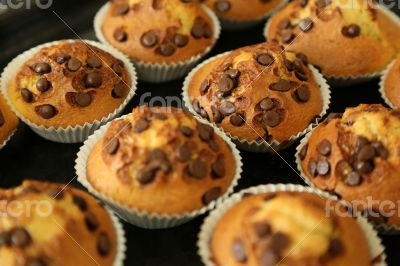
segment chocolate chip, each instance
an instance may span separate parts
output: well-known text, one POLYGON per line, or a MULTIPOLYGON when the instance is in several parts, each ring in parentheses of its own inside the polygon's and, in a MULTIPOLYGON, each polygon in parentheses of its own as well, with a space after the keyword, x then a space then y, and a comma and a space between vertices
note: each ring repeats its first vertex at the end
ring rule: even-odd
POLYGON ((299 4, 300 7, 304 7, 307 6, 308 2, 308 0, 301 0, 299 4))
POLYGON ((308 170, 309 174, 313 177, 316 177, 317 175, 317 165, 316 161, 315 161, 312 159, 310 159, 308 163, 308 170))
POLYGON ((167 155, 163 150, 159 149, 155 149, 149 152, 151 153, 148 154, 146 162, 149 162, 157 160, 167 160, 167 155))
POLYGON ((245 122, 245 115, 240 113, 237 113, 233 114, 230 118, 230 122, 233 126, 237 127, 241 127, 245 122))
POLYGON ((285 92, 290 90, 292 86, 291 82, 288 80, 284 79, 280 79, 277 83, 274 83, 269 86, 270 89, 276 91, 285 92))
POLYGON ((349 186, 357 186, 362 183, 361 182, 362 180, 360 175, 356 172, 353 171, 346 175, 344 182, 349 186))
POLYGON ((376 156, 376 152, 375 148, 371 145, 364 145, 359 151, 357 155, 357 159, 361 161, 371 160, 372 159, 376 156))
POLYGON ((375 149, 379 157, 380 157, 385 160, 389 157, 389 153, 388 151, 381 142, 377 141, 377 142, 372 143, 372 145, 375 149))
POLYGON ((31 237, 29 233, 26 229, 22 228, 16 228, 10 231, 10 245, 14 247, 21 248, 27 247, 31 242, 32 241, 31 237))
POLYGON ((57 115, 58 111, 57 110, 54 106, 47 104, 43 105, 41 105, 36 107, 35 110, 36 113, 40 116, 45 119, 50 119, 57 115))
POLYGON ((318 161, 317 166, 317 171, 320 176, 325 176, 329 174, 330 170, 330 164, 327 160, 323 159, 322 159, 318 161))
POLYGON ((360 151, 363 146, 371 144, 370 143, 370 141, 366 138, 362 136, 358 136, 356 139, 355 147, 355 151, 357 152, 360 151))
POLYGON ((191 152, 188 146, 186 145, 181 145, 178 149, 176 154, 179 161, 184 162, 188 161, 191 157, 191 152))
POLYGON ((97 88, 101 86, 103 81, 101 74, 97 72, 90 72, 92 73, 88 73, 85 77, 84 80, 86 88, 97 88))
POLYGON ((191 161, 190 161, 187 167, 187 171, 190 176, 195 178, 197 179, 201 179, 207 176, 207 164, 201 160, 200 159, 196 159, 191 161))
POLYGON ((309 64, 308 63, 308 59, 307 56, 303 53, 297 53, 296 55, 296 59, 297 58, 305 65, 309 64))
POLYGON ((308 144, 305 144, 301 149, 299 153, 299 158, 302 160, 304 160, 307 154, 308 148, 308 144))
POLYGON ((225 71, 225 75, 226 73, 230 78, 234 80, 235 79, 239 78, 239 77, 241 73, 238 69, 229 69, 225 71))
POLYGON ((86 200, 82 197, 78 195, 74 195, 72 196, 73 200, 73 203, 78 206, 79 209, 84 212, 85 211, 87 210, 87 205, 86 200))
POLYGON ((7 232, 1 232, 0 235, 0 249, 3 246, 9 245, 10 243, 10 234, 7 232))
POLYGON ((319 8, 324 8, 331 4, 331 0, 317 0, 316 2, 316 6, 319 8))
POLYGON ((5 124, 5 120, 2 112, 1 111, 0 109, 0 127, 1 127, 5 124))
POLYGON ((127 91, 127 87, 125 83, 121 81, 122 82, 117 83, 113 88, 112 93, 112 97, 117 99, 124 98, 126 95, 127 91))
POLYGON ((270 98, 264 98, 259 104, 259 106, 261 109, 266 111, 271 110, 275 107, 275 102, 270 98))
POLYGON ((219 107, 219 109, 222 114, 222 115, 227 116, 236 112, 236 108, 234 104, 234 103, 228 101, 223 101, 219 107))
POLYGON ((113 36, 115 37, 113 38, 119 42, 123 42, 127 41, 128 37, 127 33, 121 28, 117 28, 114 32, 113 36))
POLYGON ((115 73, 116 74, 119 76, 121 76, 123 73, 124 68, 122 62, 120 62, 112 64, 112 69, 115 73))
POLYGON ((193 130, 189 127, 182 125, 181 124, 180 129, 181 133, 187 137, 191 137, 193 134, 193 130))
POLYGON ((262 238, 264 238, 270 235, 272 231, 271 225, 267 223, 256 223, 254 226, 255 234, 256 232, 257 237, 262 238))
POLYGON ((81 68, 82 64, 80 60, 74 57, 70 59, 67 64, 67 69, 70 71, 75 72, 81 68))
POLYGON ((308 101, 309 100, 311 95, 310 91, 308 87, 304 85, 302 85, 295 91, 293 95, 294 95, 294 99, 299 102, 303 103, 308 101))
POLYGON ((242 241, 241 241, 237 239, 233 242, 231 250, 233 257, 234 255, 235 260, 239 262, 240 263, 245 263, 247 260, 247 254, 246 249, 242 241))
POLYGON ((197 127, 197 128, 199 135, 200 139, 204 141, 208 141, 213 137, 214 133, 214 131, 212 127, 208 125, 200 123, 199 123, 197 127))
POLYGON ((351 24, 347 26, 344 26, 342 29, 342 34, 346 37, 350 38, 354 38, 360 35, 361 29, 357 24, 351 24))
POLYGON ((205 23, 204 26, 204 33, 203 37, 207 39, 211 38, 213 33, 211 26, 207 23, 205 23))
POLYGON ((32 102, 34 97, 33 98, 33 94, 28 90, 29 89, 23 88, 21 90, 21 95, 24 101, 28 103, 31 103, 32 102))
POLYGON ((102 66, 102 62, 100 58, 97 56, 92 56, 88 58, 86 62, 89 67, 92 68, 100 68, 102 66))
POLYGON ((213 116, 213 121, 216 123, 221 123, 224 118, 224 114, 223 116, 222 114, 216 106, 212 105, 211 108, 211 109, 213 116))
POLYGON ((337 238, 335 238, 331 240, 329 244, 329 248, 328 251, 331 256, 335 256, 339 255, 342 251, 343 250, 343 246, 341 240, 337 238))
POLYGON ((230 75, 222 75, 222 76, 219 82, 219 90, 224 93, 229 93, 236 87, 236 83, 233 79, 228 76, 230 75))
POLYGON ((273 250, 267 250, 263 252, 260 258, 260 264, 258 265, 265 266, 275 266, 279 264, 280 258, 278 254, 273 250))
POLYGON ((281 115, 276 111, 272 110, 271 111, 267 111, 263 116, 262 118, 262 122, 264 126, 264 128, 269 127, 275 127, 279 125, 282 121, 281 115))
POLYGON ((206 94, 210 87, 210 83, 208 79, 205 79, 202 83, 200 87, 200 94, 202 95, 206 94))
POLYGON ((356 161, 354 165, 355 170, 359 173, 362 174, 367 174, 371 173, 374 169, 374 165, 373 161, 356 161))
POLYGON ((230 10, 231 8, 231 3, 228 1, 223 0, 219 0, 214 3, 214 8, 217 12, 224 13, 230 10))
POLYGON ((157 50, 158 53, 164 56, 170 56, 174 54, 176 50, 175 46, 171 43, 164 43, 160 45, 157 50))
POLYGON ((42 78, 38 79, 36 83, 36 87, 40 92, 44 92, 48 91, 51 87, 51 83, 45 78, 42 78))
POLYGON ((38 63, 33 66, 33 70, 38 74, 43 75, 41 74, 46 74, 51 72, 51 66, 49 64, 44 62, 39 62, 41 63, 38 63))
POLYGON ((288 29, 291 25, 291 23, 289 19, 287 18, 283 19, 278 25, 278 28, 283 29, 288 29))
POLYGON ((306 32, 312 29, 313 25, 313 21, 309 18, 305 18, 301 20, 298 25, 299 25, 299 28, 304 32, 306 32))
POLYGON ((203 18, 199 17, 196 18, 191 30, 191 34, 194 38, 199 39, 203 37, 208 38, 210 38, 212 34, 212 32, 211 28, 208 24, 203 18))
POLYGON ((222 189, 219 187, 216 187, 212 188, 205 193, 202 198, 202 201, 204 205, 207 205, 213 201, 219 198, 222 193, 222 189))
POLYGON ((153 47, 158 43, 159 39, 157 33, 153 31, 149 31, 145 33, 144 33, 141 38, 141 44, 145 47, 153 47))
POLYGON ((154 178, 155 178, 156 172, 157 169, 152 166, 147 166, 145 167, 139 171, 138 172, 136 178, 140 184, 145 185, 150 183, 153 182, 154 178))
POLYGON ((120 4, 122 5, 117 6, 115 10, 115 14, 118 16, 122 16, 127 14, 128 13, 130 8, 129 5, 130 4, 120 4))
POLYGON ((110 253, 111 249, 111 245, 112 245, 110 240, 108 236, 105 232, 102 232, 99 236, 99 237, 97 241, 97 249, 100 255, 102 256, 106 256, 110 253))
POLYGON ((192 105, 195 112, 199 114, 200 113, 202 108, 201 108, 199 100, 195 99, 194 101, 193 99, 192 105))
POLYGON ((46 262, 43 259, 39 258, 28 258, 25 266, 47 266, 46 262))
POLYGON ((183 47, 187 45, 189 41, 189 40, 188 36, 182 34, 176 33, 173 39, 174 44, 178 47, 183 47))
POLYGON ((211 166, 212 173, 212 177, 216 179, 224 177, 226 172, 225 167, 223 160, 219 158, 219 159, 216 160, 211 166))
POLYGON ((282 33, 281 38, 283 43, 287 43, 286 44, 291 42, 295 37, 295 36, 292 32, 288 31, 284 31, 286 32, 282 33))
POLYGON ((59 54, 56 58, 56 63, 61 64, 65 63, 66 62, 71 59, 71 56, 67 54, 59 54))
POLYGON ((258 55, 256 61, 257 59, 258 64, 265 66, 269 66, 273 64, 274 60, 274 59, 271 55, 264 53, 266 54, 262 54, 258 55))
POLYGON ((220 148, 217 142, 213 139, 212 139, 208 141, 208 146, 215 152, 217 152, 221 149, 220 148))
POLYGON ((283 250, 284 249, 288 246, 290 242, 289 237, 285 234, 279 232, 274 234, 273 234, 271 238, 271 242, 273 245, 274 250, 279 251, 283 250))
POLYGON ((133 130, 138 133, 140 133, 148 129, 150 125, 149 122, 143 119, 141 119, 137 121, 134 126, 133 130))
POLYGON ((324 139, 317 145, 317 149, 318 153, 324 156, 326 156, 330 155, 331 151, 331 144, 329 140, 325 139, 324 139))
POLYGON ((205 109, 201 109, 200 112, 200 116, 205 119, 209 121, 209 117, 207 111, 205 109))
POLYGON ((85 223, 89 231, 93 232, 96 231, 99 226, 99 223, 97 218, 94 213, 93 213, 89 211, 86 215, 85 218, 85 223))
POLYGON ((115 155, 118 150, 120 145, 118 138, 114 137, 106 143, 106 147, 105 148, 107 153, 111 155, 115 155))

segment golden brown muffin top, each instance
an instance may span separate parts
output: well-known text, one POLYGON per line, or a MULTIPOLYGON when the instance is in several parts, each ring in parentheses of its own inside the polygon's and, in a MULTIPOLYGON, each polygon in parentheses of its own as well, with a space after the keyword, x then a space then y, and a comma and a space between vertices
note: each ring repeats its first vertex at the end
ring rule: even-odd
POLYGON ((211 243, 211 255, 217 266, 228 265, 268 266, 281 265, 293 266, 298 265, 370 265, 370 259, 368 245, 363 233, 355 220, 347 214, 345 209, 334 201, 329 202, 325 199, 315 194, 296 192, 279 192, 255 195, 247 195, 238 203, 224 214, 217 224, 213 232, 211 243), (337 215, 332 209, 340 208, 343 215, 337 215), (331 206, 331 210, 327 210, 327 206, 331 206))
POLYGON ((282 50, 276 43, 268 42, 262 44, 240 48, 207 63, 195 73, 189 85, 189 97, 195 112, 220 126, 233 136, 250 141, 264 139, 269 142, 276 140, 280 142, 286 141, 292 136, 306 129, 314 118, 321 113, 323 104, 319 85, 314 78, 312 71, 307 65, 307 59, 304 55, 282 50))
POLYGON ((6 101, 3 96, 3 95, 0 94, 0 145, 9 137, 16 128, 18 125, 18 119, 6 102, 6 101))
POLYGON ((142 61, 148 63, 170 63, 188 60, 192 57, 204 53, 206 49, 215 43, 213 21, 202 8, 198 1, 174 0, 116 0, 111 2, 111 5, 104 20, 102 27, 103 34, 109 43, 123 52, 132 59, 142 61))
POLYGON ((38 265, 42 266, 63 265, 92 265, 94 261, 101 265, 113 265, 116 256, 117 242, 115 228, 107 212, 88 194, 80 190, 68 187, 63 189, 64 185, 46 183, 37 181, 25 181, 22 185, 12 189, 0 189, 0 199, 2 203, 0 207, 1 214, 0 219, 0 265, 15 266, 23 266, 38 265))
POLYGON ((332 116, 319 126, 313 132, 308 141, 299 154, 302 169, 311 182, 318 187, 335 193, 351 203, 356 203, 357 200, 366 201, 370 198, 371 205, 367 207, 377 213, 380 222, 400 224, 397 208, 395 215, 387 213, 394 210, 387 203, 382 207, 381 202, 389 201, 397 206, 400 199, 399 190, 400 162, 399 158, 400 154, 399 146, 400 140, 400 111, 386 108, 380 105, 367 105, 363 104, 356 107, 347 109, 341 118, 337 116, 332 116))
POLYGON ((48 47, 41 49, 23 64, 14 77, 8 88, 9 97, 17 110, 24 117, 33 123, 47 127, 64 127, 80 125, 102 119, 112 113, 123 103, 129 92, 131 84, 131 78, 122 61, 103 50, 81 41, 62 41, 48 47))
POLYGON ((236 173, 236 163, 231 149, 225 141, 216 133, 212 127, 196 120, 191 114, 175 108, 156 108, 140 107, 133 110, 132 114, 112 122, 106 133, 99 140, 89 156, 87 166, 87 174, 90 184, 98 191, 127 206, 151 213, 166 214, 177 214, 200 209, 219 197, 227 191, 236 173))
POLYGON ((267 34, 268 38, 275 39, 293 51, 302 52, 308 56, 311 64, 319 66, 322 70, 323 74, 329 76, 343 76, 371 74, 381 70, 389 63, 395 52, 396 45, 391 44, 392 39, 387 33, 400 32, 399 26, 395 32, 392 23, 380 18, 383 14, 379 7, 371 1, 355 0, 296 0, 277 13, 272 19, 267 34))
POLYGON ((279 5, 283 1, 279 0, 245 0, 247 1, 239 0, 200 0, 203 2, 217 13, 218 16, 225 18, 236 20, 253 20, 260 19, 279 5))

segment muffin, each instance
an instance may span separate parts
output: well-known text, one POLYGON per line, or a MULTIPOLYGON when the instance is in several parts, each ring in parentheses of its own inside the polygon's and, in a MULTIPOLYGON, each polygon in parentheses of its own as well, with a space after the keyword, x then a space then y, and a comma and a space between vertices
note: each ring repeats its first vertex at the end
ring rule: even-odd
MULTIPOLYGON (((67 130, 68 128, 87 127, 91 126, 95 127, 118 114, 132 97, 136 88, 136 79, 133 67, 123 55, 115 51, 115 56, 107 51, 114 51, 109 48, 94 42, 86 42, 76 40, 60 41, 39 46, 17 57, 2 74, 6 77, 2 90, 21 119, 32 127, 38 128, 67 130), (99 124, 93 125, 96 121, 99 124)), ((94 128, 88 128, 93 132, 94 128)))
POLYGON ((5 145, 7 141, 12 135, 16 129, 18 125, 18 119, 14 113, 12 111, 1 94, 0 95, 0 149, 5 145))
POLYGON ((286 51, 280 46, 273 42, 267 42, 261 44, 244 47, 211 59, 197 68, 190 74, 185 82, 184 95, 185 101, 189 108, 197 114, 221 127, 234 138, 241 141, 263 143, 267 142, 271 144, 273 142, 284 143, 289 141, 291 137, 304 131, 327 109, 329 95, 329 91, 322 78, 316 79, 318 73, 307 65, 307 59, 303 54, 286 51))
POLYGON ((400 140, 400 111, 388 109, 380 105, 367 105, 363 104, 356 107, 346 109, 343 116, 336 114, 330 116, 313 131, 307 139, 302 142, 297 155, 299 168, 308 183, 318 188, 332 193, 349 202, 354 209, 362 212, 375 222, 384 225, 400 225, 398 209, 398 203, 400 199, 399 191, 400 185, 398 181, 400 174, 400 165, 398 144, 400 140))
POLYGON ((80 182, 92 189, 113 206, 117 205, 127 208, 126 219, 133 223, 131 216, 137 213, 144 213, 168 216, 177 216, 205 209, 222 196, 232 191, 233 187, 236 183, 241 171, 241 164, 239 154, 232 144, 224 140, 229 140, 210 126, 197 120, 190 114, 172 107, 164 108, 137 107, 132 114, 111 122, 107 129, 90 139, 80 151, 85 154, 89 153, 86 159, 79 153, 77 162, 79 167, 82 162, 84 166, 83 172, 77 171, 80 182))
POLYGON ((211 233, 211 240, 209 244, 210 257, 216 266, 229 265, 298 265, 372 265, 368 243, 364 232, 357 222, 347 213, 345 209, 336 202, 308 192, 290 192, 283 191, 272 193, 262 193, 254 195, 245 194, 243 198, 221 215, 211 233), (326 209, 328 205, 341 211, 341 213, 326 209))
POLYGON ((167 0, 142 0, 138 1, 116 0, 106 4, 98 13, 95 20, 95 30, 99 40, 109 44, 121 51, 137 64, 140 79, 157 82, 173 79, 182 76, 204 55, 215 45, 219 34, 219 27, 218 20, 212 12, 207 9, 197 1, 167 0))
POLYGON ((400 26, 386 13, 391 11, 385 11, 372 1, 354 0, 295 0, 274 15, 266 29, 265 36, 269 39, 275 39, 289 49, 297 52, 301 52, 307 55, 310 63, 320 68, 325 76, 341 78, 351 77, 373 76, 382 71, 398 51, 399 45, 395 43, 400 37, 400 26))
POLYGON ((222 21, 223 29, 240 29, 248 27, 253 25, 267 17, 276 9, 286 2, 285 0, 249 0, 245 1, 237 0, 200 0, 200 2, 203 2, 217 14, 222 21))
POLYGON ((1 215, 0 220, 0 265, 14 266, 27 265, 92 265, 94 261, 101 265, 122 265, 123 258, 120 253, 121 246, 124 242, 121 225, 113 222, 117 219, 111 218, 110 214, 97 203, 95 199, 85 192, 70 187, 63 189, 64 185, 33 181, 25 181, 21 186, 11 189, 0 189, 0 198, 4 204, 0 206, 1 215))
POLYGON ((395 108, 400 108, 400 86, 397 84, 400 79, 400 56, 397 57, 392 64, 390 64, 381 79, 380 88, 381 94, 385 101, 390 107, 395 108))

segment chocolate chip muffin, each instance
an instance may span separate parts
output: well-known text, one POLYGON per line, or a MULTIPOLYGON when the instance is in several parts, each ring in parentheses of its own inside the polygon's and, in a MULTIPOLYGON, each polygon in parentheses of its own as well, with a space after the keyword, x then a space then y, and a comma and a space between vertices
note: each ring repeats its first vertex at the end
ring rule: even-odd
POLYGON ((18 119, 6 102, 2 95, 0 93, 0 149, 4 146, 6 141, 13 133, 16 129, 18 125, 18 119))
POLYGON ((2 202, 0 209, 1 213, 0 220, 0 264, 9 266, 32 265, 48 266, 53 265, 92 265, 94 260, 97 264, 113 266, 117 259, 119 236, 117 230, 108 212, 99 205, 93 197, 83 191, 69 187, 64 189, 64 185, 53 184, 35 181, 25 181, 21 186, 6 190, 0 190, 0 198, 2 202))
POLYGON ((239 175, 240 163, 237 151, 233 151, 231 146, 212 127, 197 120, 190 114, 175 108, 160 108, 138 107, 132 113, 121 119, 113 121, 91 150, 86 163, 86 177, 89 184, 95 191, 117 203, 139 212, 164 215, 179 215, 200 210, 232 189, 239 175))
POLYGON ((218 16, 224 19, 239 21, 259 20, 265 17, 268 13, 272 11, 280 5, 284 1, 280 0, 249 0, 245 1, 237 0, 202 0, 205 4, 214 10, 218 16))
POLYGON ((399 47, 395 40, 399 38, 400 28, 386 13, 391 11, 383 12, 379 6, 372 1, 354 0, 295 0, 274 15, 266 29, 265 36, 269 39, 275 39, 289 49, 297 52, 301 52, 307 55, 311 64, 318 66, 325 76, 336 77, 343 77, 369 75, 382 71, 394 56, 399 47))
POLYGON ((203 54, 209 50, 216 42, 215 35, 215 22, 204 10, 198 1, 170 0, 139 0, 135 1, 121 0, 113 0, 109 5, 101 26, 101 35, 103 35, 107 42, 121 51, 135 61, 160 64, 165 63, 175 63, 188 60, 195 56, 203 54))
POLYGON ((358 223, 349 215, 340 215, 333 211, 326 210, 328 204, 339 209, 346 213, 345 209, 336 202, 328 200, 318 195, 306 192, 278 192, 253 195, 247 195, 222 215, 212 232, 210 244, 210 256, 216 266, 229 265, 260 265, 264 266, 283 265, 372 265, 367 239, 358 223))
POLYGON ((8 97, 20 117, 25 121, 47 128, 62 128, 73 127, 105 118, 116 111, 124 103, 128 96, 131 97, 135 79, 120 59, 97 47, 96 43, 88 43, 80 41, 61 41, 46 45, 40 49, 21 65, 5 88, 8 97))
POLYGON ((261 142, 266 141, 270 143, 274 141, 281 143, 287 142, 291 137, 307 129, 324 110, 327 106, 327 99, 323 99, 330 92, 321 93, 320 84, 316 81, 315 72, 307 64, 307 59, 303 54, 286 51, 280 46, 272 42, 267 42, 257 45, 244 47, 211 59, 193 71, 188 77, 185 83, 184 94, 186 103, 197 114, 221 127, 234 138, 250 142, 261 142))
POLYGON ((372 219, 377 222, 390 225, 400 225, 400 221, 398 213, 398 203, 400 199, 399 190, 400 163, 398 145, 400 138, 400 111, 388 109, 380 105, 363 105, 346 109, 343 115, 334 114, 329 117, 312 132, 308 139, 304 141, 297 155, 300 170, 310 184, 324 190, 335 194, 354 205, 357 211, 362 211, 372 219))
POLYGON ((400 108, 400 85, 399 87, 398 82, 400 79, 400 56, 397 56, 397 57, 392 64, 389 65, 384 75, 382 76, 380 85, 380 89, 382 96, 385 100, 388 105, 393 108, 400 108))

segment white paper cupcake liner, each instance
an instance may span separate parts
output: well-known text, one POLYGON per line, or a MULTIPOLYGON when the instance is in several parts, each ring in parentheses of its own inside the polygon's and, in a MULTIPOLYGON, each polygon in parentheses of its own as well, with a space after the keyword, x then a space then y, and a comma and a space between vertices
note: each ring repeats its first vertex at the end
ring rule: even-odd
MULTIPOLYGON (((375 72, 361 75, 355 75, 343 76, 335 75, 329 76, 325 76, 329 84, 333 87, 348 87, 369 81, 382 75, 384 70, 380 70, 375 72)), ((381 5, 377 5, 377 8, 380 10, 397 24, 398 24, 400 28, 400 18, 394 13, 392 11, 381 5)), ((264 28, 263 34, 266 40, 270 39, 268 35, 270 24, 271 26, 272 17, 266 24, 264 28)), ((289 48, 290 51, 290 45, 289 48)))
POLYGON ((271 10, 269 10, 266 14, 259 18, 250 20, 235 20, 230 18, 222 17, 218 17, 221 23, 222 29, 225 30, 232 31, 241 30, 245 29, 250 28, 264 21, 278 11, 284 7, 288 2, 288 0, 282 0, 278 5, 271 10))
MULTIPOLYGON (((89 191, 108 205, 123 219, 129 223, 143 228, 152 229, 168 228, 177 226, 185 223, 201 215, 214 208, 218 202, 220 202, 229 196, 233 191, 238 182, 241 177, 242 169, 242 160, 239 152, 235 146, 227 136, 220 130, 214 127, 215 133, 223 139, 228 144, 232 151, 236 164, 235 176, 233 178, 231 184, 225 193, 219 198, 211 203, 207 206, 195 211, 174 215, 166 215, 154 213, 150 213, 133 208, 128 207, 121 203, 114 200, 110 197, 105 195, 93 187, 87 179, 86 172, 88 158, 94 146, 105 133, 110 124, 108 123, 95 132, 83 145, 77 155, 77 158, 75 162, 75 168, 78 180, 89 191)), ((205 120, 197 119, 206 124, 212 125, 205 120)))
MULTIPOLYGON (((205 50, 202 54, 196 55, 187 60, 174 63, 148 63, 136 60, 132 60, 136 68, 139 80, 154 83, 159 83, 178 79, 185 76, 206 54, 208 54, 215 45, 219 38, 221 30, 220 22, 215 14, 203 4, 202 7, 206 13, 212 20, 214 28, 213 30, 214 34, 213 38, 214 42, 209 46, 205 50)), ((111 4, 108 2, 104 5, 103 5, 97 13, 94 20, 94 26, 96 37, 100 42, 111 46, 111 45, 104 36, 102 29, 103 22, 111 4)))
POLYGON ((14 129, 12 133, 1 143, 0 144, 0 150, 5 147, 5 146, 15 133, 17 131, 17 127, 16 129, 14 129))
MULTIPOLYGON (((308 143, 310 138, 313 133, 314 129, 307 134, 305 136, 300 142, 300 143, 296 149, 295 158, 296 163, 298 171, 300 172, 300 176, 307 185, 314 189, 318 189, 319 191, 319 188, 315 186, 313 182, 309 179, 303 170, 301 163, 302 162, 300 158, 299 154, 302 148, 308 143)), ((380 224, 372 223, 374 226, 380 233, 385 234, 400 234, 400 226, 392 225, 380 224)), ((345 202, 345 199, 341 201, 345 202)))
MULTIPOLYGON (((253 152, 264 152, 275 153, 289 146, 299 138, 314 128, 326 113, 329 108, 331 98, 330 93, 329 86, 323 76, 319 73, 317 69, 311 65, 308 65, 312 71, 314 78, 320 87, 321 95, 323 103, 322 110, 318 118, 305 129, 304 130, 289 138, 287 142, 281 143, 275 140, 273 142, 269 143, 265 141, 249 141, 240 139, 237 137, 232 135, 214 123, 212 124, 216 127, 218 127, 222 130, 231 138, 240 149, 253 152)), ((185 80, 183 85, 182 98, 187 109, 193 114, 198 117, 199 116, 194 110, 190 100, 189 93, 189 86, 195 74, 205 65, 214 60, 226 55, 231 52, 225 52, 227 53, 220 54, 209 59, 200 64, 189 73, 185 80)))
POLYGON ((124 231, 122 223, 120 221, 108 207, 104 207, 113 223, 117 238, 117 244, 116 255, 114 261, 113 266, 123 266, 126 255, 127 248, 126 247, 126 242, 125 231, 124 231))
POLYGON ((384 100, 387 105, 391 108, 394 109, 398 108, 390 101, 386 94, 385 87, 385 83, 389 72, 392 68, 395 63, 396 59, 394 59, 387 67, 383 72, 379 83, 379 91, 381 96, 384 100))
MULTIPOLYGON (((325 198, 335 200, 335 197, 330 196, 329 194, 320 190, 299 185, 287 184, 278 184, 276 185, 262 185, 246 189, 234 194, 230 197, 219 204, 215 210, 213 210, 205 220, 201 228, 198 238, 198 253, 201 258, 203 263, 207 266, 216 266, 212 260, 212 256, 210 248, 210 244, 214 230, 220 219, 233 207, 242 199, 243 195, 248 193, 253 194, 271 193, 284 191, 295 192, 313 193, 325 198)), ((377 233, 364 217, 358 217, 356 219, 360 227, 364 233, 369 246, 372 261, 380 256, 381 260, 373 264, 373 266, 386 266, 386 258, 385 249, 377 233)))
MULTIPOLYGON (((1 76, 0 87, 3 94, 6 100, 18 117, 36 133, 46 139, 57 142, 66 143, 75 143, 82 142, 97 129, 102 125, 120 115, 125 107, 136 93, 137 83, 136 71, 131 62, 121 53, 115 49, 97 42, 86 40, 81 40, 84 42, 109 53, 123 62, 129 74, 131 81, 130 90, 123 103, 112 113, 100 120, 85 123, 84 125, 70 126, 66 128, 45 127, 32 122, 21 114, 12 103, 7 92, 9 83, 11 82, 15 75, 23 65, 27 61, 38 52, 42 49, 59 43, 60 41, 49 42, 35 47, 21 54, 11 61, 4 70, 1 76)), ((65 40, 63 41, 74 42, 79 40, 65 40)))

